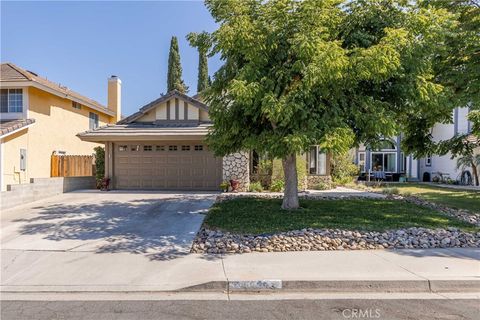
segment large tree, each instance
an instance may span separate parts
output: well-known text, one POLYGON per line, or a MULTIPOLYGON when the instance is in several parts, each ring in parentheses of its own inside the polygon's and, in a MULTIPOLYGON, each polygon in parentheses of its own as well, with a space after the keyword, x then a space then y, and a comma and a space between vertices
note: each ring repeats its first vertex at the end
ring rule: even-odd
POLYGON ((207 53, 211 46, 210 35, 204 31, 200 33, 193 32, 188 34, 186 38, 189 42, 191 46, 197 48, 199 55, 198 73, 197 86, 197 93, 199 93, 206 89, 209 85, 208 64, 207 57, 207 53))
POLYGON ((180 60, 180 56, 178 42, 177 37, 173 36, 171 39, 169 55, 168 63, 167 84, 167 93, 173 90, 177 90, 185 94, 188 90, 188 88, 182 79, 182 69, 180 60))
POLYGON ((443 86, 435 81, 432 71, 432 63, 438 43, 442 42, 447 31, 452 27, 451 16, 445 9, 431 7, 415 8, 406 0, 301 0, 206 0, 206 5, 220 27, 212 34, 213 52, 220 54, 225 63, 215 74, 214 80, 206 95, 214 125, 208 137, 209 144, 219 156, 240 150, 254 149, 282 159, 285 181, 283 209, 299 208, 295 155, 306 151, 313 145, 320 144, 325 151, 348 148, 347 140, 374 144, 384 136, 391 136, 403 131, 410 144, 416 147, 429 144, 429 131, 423 128, 445 119, 452 107, 443 103, 443 86), (411 123, 411 118, 420 123, 420 130, 413 130, 417 123, 411 123))

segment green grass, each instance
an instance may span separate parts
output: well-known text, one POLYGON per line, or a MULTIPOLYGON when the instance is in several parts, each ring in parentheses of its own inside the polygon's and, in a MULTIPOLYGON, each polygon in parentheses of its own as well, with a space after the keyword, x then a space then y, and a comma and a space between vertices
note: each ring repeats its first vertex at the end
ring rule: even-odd
POLYGON ((239 198, 218 203, 211 208, 205 220, 206 227, 241 234, 265 234, 307 228, 335 228, 351 230, 375 230, 380 231, 390 229, 409 227, 422 227, 435 228, 458 227, 468 231, 473 231, 479 229, 467 223, 427 208, 396 200, 358 199, 336 200, 301 200, 300 204, 302 208, 296 211, 287 211, 280 209, 281 199, 239 198))
POLYGON ((400 194, 405 193, 410 193, 413 195, 431 202, 457 209, 463 209, 480 214, 480 191, 467 191, 450 188, 431 186, 433 185, 419 184, 407 183, 405 184, 396 184, 391 186, 399 189, 400 194))

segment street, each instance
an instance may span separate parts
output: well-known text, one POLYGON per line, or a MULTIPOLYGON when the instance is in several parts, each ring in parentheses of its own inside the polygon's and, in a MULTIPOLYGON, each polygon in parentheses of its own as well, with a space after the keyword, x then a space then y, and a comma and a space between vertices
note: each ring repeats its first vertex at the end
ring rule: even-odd
POLYGON ((133 301, 129 300, 117 301, 3 301, 1 316, 2 320, 79 319, 119 319, 145 320, 154 319, 316 319, 390 319, 478 319, 479 303, 477 299, 452 300, 436 299, 390 299, 386 300, 372 299, 328 299, 316 300, 297 299, 293 300, 191 300, 133 301))

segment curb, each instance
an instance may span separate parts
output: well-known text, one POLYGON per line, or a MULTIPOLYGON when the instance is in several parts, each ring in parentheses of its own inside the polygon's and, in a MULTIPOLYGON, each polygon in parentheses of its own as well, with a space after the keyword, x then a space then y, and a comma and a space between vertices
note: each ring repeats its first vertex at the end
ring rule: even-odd
POLYGON ((266 292, 299 292, 304 291, 308 292, 343 293, 355 293, 359 292, 372 293, 376 292, 395 293, 431 293, 452 292, 457 293, 476 292, 480 292, 480 280, 370 280, 356 280, 350 281, 346 280, 304 281, 285 281, 277 280, 232 281, 215 281, 184 288, 175 291, 180 292, 209 292, 221 290, 228 292, 241 292, 245 293, 266 292))

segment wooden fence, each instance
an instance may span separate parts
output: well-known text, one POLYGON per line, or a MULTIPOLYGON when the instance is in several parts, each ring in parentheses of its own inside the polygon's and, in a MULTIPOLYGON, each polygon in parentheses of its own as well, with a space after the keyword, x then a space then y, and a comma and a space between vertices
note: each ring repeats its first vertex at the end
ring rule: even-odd
POLYGON ((51 155, 51 177, 63 177, 86 176, 93 176, 95 172, 94 167, 94 156, 90 155, 51 155))

